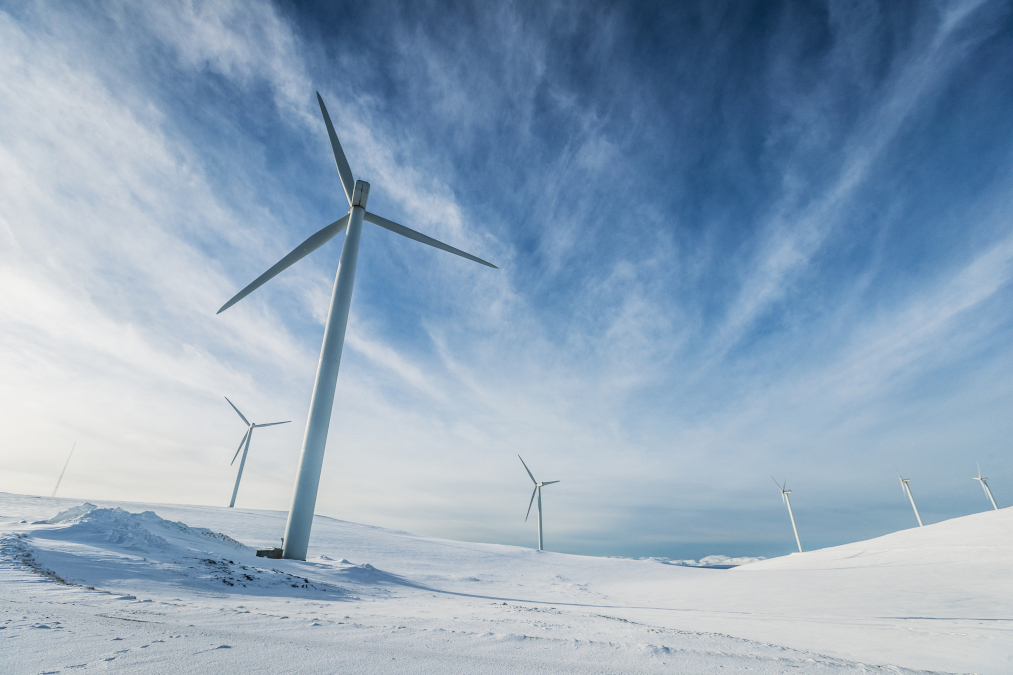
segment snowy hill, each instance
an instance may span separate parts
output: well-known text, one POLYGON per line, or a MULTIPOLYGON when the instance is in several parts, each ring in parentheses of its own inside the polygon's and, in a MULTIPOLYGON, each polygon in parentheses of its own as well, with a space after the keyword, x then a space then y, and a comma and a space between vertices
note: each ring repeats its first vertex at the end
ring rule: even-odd
POLYGON ((573 556, 507 546, 454 542, 317 517, 308 562, 256 559, 255 546, 276 545, 285 523, 284 513, 192 506, 96 503, 0 494, 0 673, 32 673, 99 668, 137 672, 357 672, 382 673, 615 672, 892 673, 926 671, 1013 673, 1013 509, 984 513, 845 546, 758 562, 728 570, 695 568, 658 561, 573 556))

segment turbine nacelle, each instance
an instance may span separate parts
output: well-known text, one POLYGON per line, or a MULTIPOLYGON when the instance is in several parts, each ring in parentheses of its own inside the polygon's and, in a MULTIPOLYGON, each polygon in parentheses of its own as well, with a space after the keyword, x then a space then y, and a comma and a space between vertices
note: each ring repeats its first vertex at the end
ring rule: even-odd
POLYGON ((987 483, 988 478, 986 477, 982 477, 981 474, 980 468, 980 464, 977 464, 978 474, 978 476, 971 479, 984 483, 987 483))
POLYGON ((365 209, 367 202, 370 184, 361 180, 357 180, 354 185, 350 207, 353 208, 359 207, 360 208, 365 209))

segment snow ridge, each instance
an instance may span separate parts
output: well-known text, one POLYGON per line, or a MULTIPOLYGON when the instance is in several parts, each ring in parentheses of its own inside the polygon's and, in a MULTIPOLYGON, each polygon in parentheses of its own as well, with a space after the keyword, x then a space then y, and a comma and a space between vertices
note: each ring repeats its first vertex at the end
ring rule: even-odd
POLYGON ((141 579, 168 581, 174 593, 181 587, 211 591, 231 589, 260 594, 288 594, 294 590, 333 597, 343 596, 346 592, 337 585, 259 564, 253 549, 220 532, 162 518, 152 511, 131 513, 121 508, 100 508, 88 502, 60 512, 50 519, 33 523, 39 528, 0 543, 4 555, 30 567, 37 573, 65 583, 92 588, 98 585, 126 593, 128 583, 141 579))

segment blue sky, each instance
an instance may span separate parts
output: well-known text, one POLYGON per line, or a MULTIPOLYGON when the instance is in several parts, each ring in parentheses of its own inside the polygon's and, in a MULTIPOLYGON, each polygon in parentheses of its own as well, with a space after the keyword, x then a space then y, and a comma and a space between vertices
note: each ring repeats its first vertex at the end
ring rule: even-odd
POLYGON ((71 497, 228 504, 234 474, 228 463, 244 429, 221 396, 227 395, 254 421, 295 420, 255 434, 237 506, 287 509, 340 238, 219 317, 216 308, 310 234, 343 214, 344 201, 313 92, 326 100, 355 176, 371 183, 371 210, 497 263, 497 272, 366 226, 317 513, 437 536, 528 545, 536 534, 523 515, 531 488, 516 453, 543 479, 563 481, 545 490, 546 547, 567 552, 638 556, 774 555, 792 550, 792 534, 771 475, 788 480, 804 545, 818 547, 866 538, 914 525, 895 474, 906 473, 927 523, 982 510, 988 503, 972 477, 979 460, 1001 507, 1013 501, 1009 448, 1013 394, 1013 212, 1013 16, 1009 2, 570 4, 305 4, 165 2, 154 6, 81 2, 47 6, 0 3, 0 401, 3 407, 0 490, 49 494, 72 442, 79 445, 60 492, 71 497))

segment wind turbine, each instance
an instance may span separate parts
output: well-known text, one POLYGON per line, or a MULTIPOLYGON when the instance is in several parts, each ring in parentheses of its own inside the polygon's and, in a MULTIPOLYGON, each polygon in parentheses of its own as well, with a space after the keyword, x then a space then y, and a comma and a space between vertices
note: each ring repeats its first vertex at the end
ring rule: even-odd
POLYGON ((899 476, 902 487, 909 499, 915 514, 919 527, 923 526, 922 520, 919 513, 909 485, 910 479, 904 479, 899 473, 899 476))
POLYGON ((772 479, 778 487, 781 492, 783 500, 787 507, 794 533, 797 545, 800 553, 803 552, 794 518, 792 509, 788 495, 792 492, 787 490, 786 489, 786 481, 782 484, 778 483, 772 476, 772 479))
POLYGON ((313 252, 347 227, 329 308, 296 479, 284 540, 283 558, 306 560, 306 556, 319 482, 354 282, 358 250, 363 220, 406 237, 493 268, 493 264, 396 223, 366 211, 369 184, 361 180, 355 181, 323 101, 318 92, 317 98, 329 138, 337 170, 349 207, 348 213, 311 236, 222 306, 218 313, 227 309, 299 260, 313 252))
POLYGON ((979 481, 983 487, 984 491, 991 503, 994 509, 998 511, 996 503, 991 493, 987 483, 987 477, 981 477, 980 464, 978 464, 978 476, 972 479, 979 481))
MULTIPOLYGON (((56 484, 52 493, 51 497, 55 497, 58 489, 61 483, 67 467, 71 458, 76 447, 76 441, 75 441, 70 452, 56 484)), ((980 475, 980 469, 979 472, 980 475)))
POLYGON ((252 431, 256 428, 273 426, 288 423, 291 421, 262 424, 256 424, 249 421, 227 397, 225 397, 228 402, 240 417, 248 426, 247 430, 242 439, 230 465, 233 465, 241 449, 243 453, 234 489, 229 507, 234 507, 250 443, 252 436, 252 431))
POLYGON ((538 507, 537 511, 538 519, 538 550, 543 550, 542 518, 541 487, 560 482, 556 481, 538 482, 533 476, 521 457, 518 455, 524 467, 535 486, 531 499, 525 520, 525 523, 530 515, 530 510, 537 494, 537 501, 538 507))

